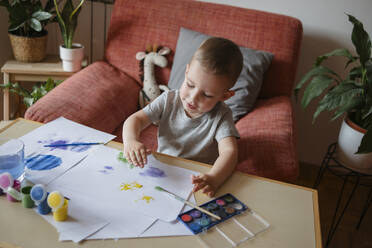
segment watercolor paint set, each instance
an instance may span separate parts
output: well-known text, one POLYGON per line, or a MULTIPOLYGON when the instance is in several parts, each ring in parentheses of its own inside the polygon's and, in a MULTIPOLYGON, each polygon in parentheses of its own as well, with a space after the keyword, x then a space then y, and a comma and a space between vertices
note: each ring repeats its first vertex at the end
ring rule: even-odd
POLYGON ((247 206, 230 194, 226 194, 222 196, 201 205, 200 207, 220 217, 220 220, 200 211, 197 209, 192 209, 179 215, 178 219, 184 224, 195 234, 197 234, 210 228, 234 216, 243 212, 247 209, 247 206))
POLYGON ((178 215, 178 219, 194 234, 198 234, 199 240, 203 245, 205 247, 226 247, 235 247, 242 243, 252 239, 262 232, 268 229, 270 225, 267 221, 230 193, 228 193, 198 206, 207 211, 203 212, 195 208, 178 215), (211 213, 219 218, 212 217, 211 213), (209 212, 210 214, 206 214, 205 212, 209 212))

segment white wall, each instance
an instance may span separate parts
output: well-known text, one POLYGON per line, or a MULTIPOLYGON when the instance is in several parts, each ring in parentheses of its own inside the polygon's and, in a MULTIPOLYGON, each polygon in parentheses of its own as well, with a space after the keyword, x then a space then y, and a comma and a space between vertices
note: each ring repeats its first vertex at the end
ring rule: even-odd
MULTIPOLYGON (((363 22, 366 30, 372 37, 372 0, 291 0, 202 0, 216 3, 232 5, 245 8, 249 8, 278 13, 296 17, 303 23, 304 33, 299 68, 296 82, 310 69, 316 57, 322 54, 337 48, 345 47, 353 50, 353 48, 350 38, 352 27, 344 13, 348 13, 353 15, 363 22)), ((313 126, 311 123, 312 116, 316 106, 314 104, 304 111, 293 101, 295 109, 298 126, 298 137, 299 157, 300 161, 316 164, 320 163, 329 143, 336 141, 341 120, 330 122, 330 115, 326 113, 321 114, 313 126)), ((94 20, 93 61, 102 58, 103 52, 103 19, 104 11, 103 4, 94 3, 94 20)), ((86 2, 80 17, 75 41, 83 43, 86 47, 86 55, 89 56, 90 52, 90 2, 86 2)), ((0 64, 2 64, 11 57, 10 47, 7 35, 7 14, 4 8, 0 8, 0 64)), ((58 45, 60 42, 60 33, 56 26, 48 26, 49 34, 48 52, 54 54, 58 54, 58 45)), ((331 60, 328 64, 337 71, 341 72, 343 67, 343 61, 331 60)), ((112 8, 108 6, 107 11, 108 14, 107 21, 112 8)))

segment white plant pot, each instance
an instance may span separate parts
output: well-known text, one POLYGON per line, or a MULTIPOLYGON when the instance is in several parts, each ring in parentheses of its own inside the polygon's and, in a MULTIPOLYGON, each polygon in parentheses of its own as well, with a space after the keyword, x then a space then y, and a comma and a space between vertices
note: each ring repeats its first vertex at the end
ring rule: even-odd
POLYGON ((355 124, 348 120, 344 119, 339 133, 338 142, 338 146, 336 150, 336 156, 337 160, 347 167, 358 170, 364 171, 372 168, 372 153, 362 154, 355 154, 357 151, 363 137, 364 136, 363 129, 359 127, 355 124))
POLYGON ((69 49, 70 48, 64 48, 61 44, 60 47, 60 57, 62 61, 63 69, 64 71, 73 72, 77 71, 81 69, 82 63, 84 56, 84 46, 80 44, 76 43, 73 43, 73 48, 69 49))

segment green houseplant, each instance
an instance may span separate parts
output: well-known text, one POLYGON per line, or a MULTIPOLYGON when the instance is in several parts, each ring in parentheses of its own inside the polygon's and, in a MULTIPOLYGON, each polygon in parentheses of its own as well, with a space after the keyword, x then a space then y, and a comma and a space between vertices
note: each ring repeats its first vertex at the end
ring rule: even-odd
POLYGON ((59 4, 56 0, 54 0, 54 4, 57 16, 57 20, 59 25, 63 40, 64 44, 63 46, 66 48, 72 48, 73 46, 73 39, 78 22, 78 17, 82 8, 82 6, 84 2, 84 0, 80 0, 79 4, 75 7, 74 6, 72 0, 66 0, 64 5, 62 11, 60 11, 59 4))
POLYGON ((45 56, 47 33, 45 27, 48 23, 53 22, 54 7, 53 0, 48 0, 44 7, 40 0, 0 0, 0 5, 6 8, 9 14, 9 26, 8 31, 13 51, 14 56, 17 60, 25 62, 34 62, 41 61, 45 56))
POLYGON ((62 82, 61 80, 55 81, 51 78, 47 78, 49 79, 44 83, 41 83, 33 86, 32 90, 30 91, 24 88, 18 83, 9 83, 4 85, 0 83, 0 87, 4 89, 4 88, 8 88, 10 92, 12 92, 22 97, 23 101, 26 106, 26 107, 30 107, 32 105, 41 98, 57 86, 62 82))
POLYGON ((333 111, 333 120, 347 113, 347 118, 360 127, 365 130, 358 148, 354 153, 361 154, 372 152, 372 70, 371 47, 371 41, 361 22, 352 15, 348 15, 348 19, 353 25, 351 39, 356 51, 356 56, 351 53, 348 49, 338 49, 318 57, 317 58, 313 67, 300 81, 294 90, 296 98, 300 89, 305 88, 301 103, 303 108, 307 107, 312 100, 316 99, 320 99, 316 110, 313 116, 313 122, 322 111, 333 111), (346 58, 346 63, 345 68, 347 75, 344 79, 336 72, 322 64, 324 61, 333 56, 340 56, 346 58))
POLYGON ((72 0, 65 0, 62 11, 60 11, 59 3, 55 0, 54 1, 57 19, 60 29, 63 41, 64 44, 60 46, 60 56, 62 60, 63 70, 72 72, 80 70, 82 61, 84 57, 84 46, 77 43, 73 43, 73 39, 78 22, 78 17, 81 11, 84 0, 80 0, 76 7, 73 4, 72 0))

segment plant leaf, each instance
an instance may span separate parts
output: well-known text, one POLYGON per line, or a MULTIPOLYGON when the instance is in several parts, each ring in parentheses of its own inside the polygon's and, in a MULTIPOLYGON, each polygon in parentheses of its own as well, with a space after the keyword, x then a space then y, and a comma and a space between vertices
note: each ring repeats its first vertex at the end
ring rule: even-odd
POLYGON ((358 67, 353 67, 355 68, 351 69, 348 75, 348 79, 353 80, 358 79, 356 78, 361 78, 362 76, 362 67, 360 66, 356 66, 358 67))
POLYGON ((328 92, 319 103, 318 107, 313 116, 313 123, 317 117, 322 111, 326 110, 330 111, 343 106, 347 104, 348 100, 354 97, 363 92, 363 90, 352 81, 347 80, 329 90, 328 92))
POLYGON ((335 72, 328 68, 323 66, 318 66, 313 68, 307 73, 305 75, 300 81, 297 85, 294 90, 294 93, 297 101, 298 92, 308 80, 312 77, 318 75, 325 75, 329 74, 337 76, 337 75, 335 72))
POLYGON ((348 98, 348 102, 343 106, 342 106, 335 112, 333 118, 332 116, 332 121, 336 119, 346 112, 351 112, 352 110, 361 108, 363 106, 364 102, 363 98, 358 96, 353 98, 348 98))
POLYGON ((366 133, 363 137, 361 141, 361 143, 356 154, 363 154, 372 152, 372 126, 370 126, 366 133))
POLYGON ((371 106, 370 104, 369 109, 366 113, 363 114, 362 119, 366 119, 368 116, 372 114, 372 104, 371 106))
POLYGON ((330 57, 335 56, 342 56, 348 58, 349 60, 347 64, 349 64, 351 60, 352 63, 353 61, 354 63, 355 59, 348 49, 336 49, 332 51, 323 55, 317 57, 315 64, 315 66, 319 66, 322 62, 330 57))
POLYGON ((55 86, 55 84, 53 80, 54 79, 48 78, 45 84, 45 90, 48 92, 54 88, 55 86))
POLYGON ((368 34, 364 29, 363 24, 357 19, 353 16, 347 14, 349 18, 349 21, 354 25, 353 27, 351 39, 360 58, 360 63, 364 66, 366 62, 370 59, 371 55, 371 42, 370 38, 368 34))
POLYGON ((27 107, 30 107, 34 102, 34 101, 33 97, 25 97, 24 96, 23 101, 27 107))
POLYGON ((41 10, 38 11, 33 13, 32 16, 34 18, 38 20, 39 21, 47 20, 48 19, 52 17, 53 16, 49 13, 41 10))
POLYGON ((42 30, 42 26, 40 22, 40 21, 35 18, 31 18, 30 21, 30 27, 36 31, 39 32, 42 30))
POLYGON ((311 101, 315 98, 322 94, 324 90, 328 88, 333 81, 334 83, 334 78, 331 77, 327 75, 318 75, 314 77, 313 77, 309 84, 306 88, 301 102, 303 108, 306 108, 311 101))

